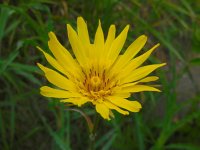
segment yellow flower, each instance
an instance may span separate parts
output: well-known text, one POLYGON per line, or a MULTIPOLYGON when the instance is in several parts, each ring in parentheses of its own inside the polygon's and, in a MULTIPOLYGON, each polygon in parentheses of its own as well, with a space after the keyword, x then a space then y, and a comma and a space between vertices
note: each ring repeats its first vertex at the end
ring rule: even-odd
POLYGON ((143 85, 143 83, 157 80, 159 78, 155 76, 148 76, 151 72, 165 64, 166 63, 149 65, 139 67, 159 45, 159 43, 142 55, 135 57, 145 44, 147 40, 147 36, 142 35, 135 40, 126 50, 121 56, 120 54, 126 39, 129 27, 128 24, 119 35, 115 37, 116 30, 115 25, 111 25, 106 39, 104 39, 104 33, 103 33, 100 21, 95 35, 94 42, 91 43, 88 32, 87 25, 81 16, 77 18, 77 33, 68 23, 67 26, 68 36, 75 58, 70 54, 68 50, 61 45, 53 32, 49 32, 49 37, 48 46, 54 56, 53 57, 38 47, 43 53, 45 57, 54 70, 46 67, 38 63, 38 65, 44 73, 47 80, 55 86, 55 88, 44 86, 40 88, 41 95, 47 97, 60 98, 62 102, 71 103, 80 106, 88 102, 94 105, 98 113, 105 119, 109 120, 112 115, 112 110, 115 110, 124 115, 128 115, 131 112, 138 112, 141 108, 141 104, 136 101, 126 100, 133 93, 144 91, 155 91, 159 92, 159 90, 149 85, 143 85))

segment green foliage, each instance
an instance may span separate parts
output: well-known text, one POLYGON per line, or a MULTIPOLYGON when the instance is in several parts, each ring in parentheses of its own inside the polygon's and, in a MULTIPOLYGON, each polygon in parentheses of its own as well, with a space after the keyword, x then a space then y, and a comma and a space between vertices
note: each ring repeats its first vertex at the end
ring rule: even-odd
MULTIPOLYGON (((61 42, 70 49, 67 37, 65 25, 69 23, 75 26, 77 17, 82 16, 87 20, 91 37, 94 37, 95 32, 99 18, 102 22, 103 29, 107 32, 110 24, 116 24, 120 30, 128 23, 131 27, 126 45, 130 44, 135 38, 142 34, 146 34, 149 38, 146 49, 158 42, 162 44, 155 53, 156 58, 152 56, 149 60, 151 63, 162 62, 167 62, 168 66, 156 72, 160 79, 161 88, 163 92, 159 93, 142 93, 139 95, 132 95, 143 103, 143 110, 139 113, 130 115, 125 117, 115 113, 115 119, 109 122, 100 120, 95 146, 96 149, 108 150, 112 149, 119 150, 129 150, 133 149, 144 150, 149 149, 156 150, 169 149, 196 150, 200 149, 199 137, 200 119, 200 115, 199 102, 200 98, 199 89, 199 80, 195 75, 200 73, 198 69, 200 62, 200 2, 197 0, 190 1, 184 0, 177 1, 167 0, 146 0, 141 1, 137 0, 90 0, 86 1, 74 0, 62 0, 58 1, 48 0, 28 0, 11 1, 5 0, 0 5, 0 148, 4 150, 16 149, 17 150, 29 149, 38 150, 48 149, 57 150, 68 150, 72 149, 85 150, 89 144, 89 131, 86 123, 82 116, 75 112, 67 111, 65 106, 52 99, 47 100, 39 94, 39 87, 45 83, 38 68, 36 66, 36 62, 46 62, 41 54, 36 48, 37 44, 48 52, 47 40, 48 42, 48 32, 53 31, 57 34, 61 42), (188 85, 190 88, 190 95, 186 95, 188 85), (186 86, 182 83, 182 79, 186 82, 191 83, 186 86)), ((85 106, 82 110, 93 119, 94 111, 85 106)))

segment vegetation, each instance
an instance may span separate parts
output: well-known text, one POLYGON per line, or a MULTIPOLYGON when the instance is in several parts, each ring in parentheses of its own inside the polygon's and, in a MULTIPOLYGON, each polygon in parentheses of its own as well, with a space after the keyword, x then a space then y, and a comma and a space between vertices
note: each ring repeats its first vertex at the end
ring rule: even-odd
MULTIPOLYGON (((36 48, 38 45, 49 52, 47 44, 49 31, 54 31, 60 40, 66 47, 70 48, 66 31, 66 22, 75 26, 77 17, 80 16, 87 20, 91 37, 94 37, 94 32, 97 28, 98 18, 101 19, 104 31, 106 33, 110 24, 116 24, 118 29, 122 29, 127 24, 131 25, 126 44, 127 46, 140 35, 144 34, 149 37, 148 41, 143 52, 155 44, 160 43, 161 45, 151 57, 148 63, 163 62, 167 62, 167 66, 160 69, 155 73, 160 77, 159 83, 162 93, 146 92, 132 96, 141 100, 143 107, 142 111, 125 117, 117 113, 115 115, 115 119, 111 121, 100 120, 95 145, 95 149, 110 150, 144 150, 148 149, 155 150, 174 150, 178 149, 183 150, 200 150, 199 136, 200 132, 200 111, 199 107, 200 97, 199 89, 200 83, 199 75, 200 57, 200 1, 196 0, 189 1, 185 0, 118 0, 61 0, 57 1, 51 0, 21 0, 17 1, 5 0, 0 4, 0 149, 5 150, 9 150, 13 149, 18 150, 44 150, 48 149, 57 150, 86 150, 89 144, 89 131, 85 120, 79 113, 67 110, 68 107, 54 99, 49 99, 42 97, 39 93, 39 87, 46 82, 36 64, 37 62, 46 63, 41 53, 36 48)), ((95 111, 86 104, 85 107, 80 109, 93 118, 95 111)))

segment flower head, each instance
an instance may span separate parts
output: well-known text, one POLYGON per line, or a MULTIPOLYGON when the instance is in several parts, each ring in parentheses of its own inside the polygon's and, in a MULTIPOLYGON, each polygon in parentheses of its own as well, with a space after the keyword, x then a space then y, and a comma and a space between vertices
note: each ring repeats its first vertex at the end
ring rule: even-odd
POLYGON ((148 85, 144 85, 144 83, 157 80, 159 78, 155 76, 147 76, 156 69, 166 64, 165 63, 159 64, 148 65, 140 67, 143 63, 159 45, 159 43, 142 55, 135 57, 145 44, 147 40, 147 36, 142 35, 135 40, 126 50, 121 56, 120 54, 126 39, 129 27, 128 24, 119 35, 115 35, 116 32, 115 25, 111 25, 106 38, 104 38, 104 33, 103 33, 100 21, 97 29, 93 44, 90 40, 86 22, 80 17, 77 18, 77 33, 68 23, 67 26, 68 37, 75 57, 70 54, 68 50, 61 45, 53 32, 49 32, 49 38, 48 45, 54 57, 53 57, 38 47, 43 53, 48 62, 54 69, 48 68, 38 63, 38 65, 44 73, 47 80, 55 86, 55 88, 44 86, 40 88, 41 94, 46 97, 50 97, 59 98, 61 102, 71 103, 80 106, 88 102, 94 105, 98 113, 105 119, 110 120, 110 116, 112 116, 112 110, 115 110, 124 115, 128 115, 131 112, 137 112, 141 109, 141 105, 138 101, 126 100, 133 93, 144 91, 155 91, 159 92, 159 90, 154 87, 148 85))

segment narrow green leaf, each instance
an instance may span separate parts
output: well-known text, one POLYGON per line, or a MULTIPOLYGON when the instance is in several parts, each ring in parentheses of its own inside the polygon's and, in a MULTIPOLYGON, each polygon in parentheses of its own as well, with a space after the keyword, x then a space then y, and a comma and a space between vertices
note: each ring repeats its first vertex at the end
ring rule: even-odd
POLYGON ((191 60, 190 59, 190 64, 195 65, 200 65, 200 58, 195 58, 191 60))
POLYGON ((175 149, 180 150, 199 150, 200 148, 199 146, 191 145, 193 144, 179 143, 173 143, 175 144, 170 144, 164 147, 167 149, 172 150, 170 149, 177 150, 175 149))
POLYGON ((4 64, 2 64, 0 70, 0 74, 5 71, 8 66, 13 62, 18 55, 19 53, 19 51, 13 51, 9 56, 4 62, 4 64))

